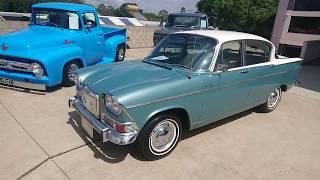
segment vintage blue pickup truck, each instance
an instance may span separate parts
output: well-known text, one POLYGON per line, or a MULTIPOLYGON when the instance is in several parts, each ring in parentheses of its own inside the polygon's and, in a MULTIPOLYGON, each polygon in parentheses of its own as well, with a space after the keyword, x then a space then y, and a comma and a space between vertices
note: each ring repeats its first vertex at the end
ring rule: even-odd
POLYGON ((94 7, 86 5, 66 3, 40 3, 32 6, 32 16, 29 24, 26 28, 0 36, 0 84, 38 90, 45 90, 49 87, 52 87, 61 84, 68 86, 73 85, 70 72, 80 68, 98 64, 103 64, 115 61, 121 61, 124 59, 126 47, 126 30, 108 27, 101 27, 98 16, 94 7))
POLYGON ((90 137, 101 136, 104 142, 109 141, 116 144, 122 145, 134 143, 144 157, 151 160, 166 156, 173 150, 179 141, 183 132, 191 130, 251 108, 255 107, 262 112, 271 112, 277 107, 281 99, 282 94, 295 84, 300 67, 301 58, 276 57, 274 45, 269 41, 261 37, 245 33, 224 31, 199 30, 175 33, 168 36, 159 43, 151 53, 142 61, 135 61, 116 63, 81 69, 75 72, 74 76, 77 90, 76 96, 69 100, 69 106, 74 107, 81 116, 81 125, 90 137))

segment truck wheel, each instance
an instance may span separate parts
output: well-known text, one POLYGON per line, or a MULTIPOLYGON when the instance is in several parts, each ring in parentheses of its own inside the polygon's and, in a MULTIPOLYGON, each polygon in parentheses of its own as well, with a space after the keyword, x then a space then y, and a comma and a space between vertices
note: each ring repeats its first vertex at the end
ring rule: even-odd
POLYGON ((257 107, 259 112, 267 113, 273 111, 278 105, 281 99, 282 91, 280 87, 277 88, 271 92, 268 98, 267 102, 266 102, 263 104, 257 107))
POLYGON ((137 149, 143 157, 147 160, 154 160, 162 158, 168 155, 176 146, 180 140, 182 129, 181 122, 178 117, 172 114, 163 114, 153 118, 142 130, 139 135, 136 142, 137 149))
POLYGON ((67 87, 73 86, 74 84, 73 79, 72 81, 71 73, 76 70, 80 68, 81 67, 80 63, 76 61, 73 61, 68 63, 64 66, 63 73, 63 85, 67 87))
POLYGON ((119 62, 124 60, 125 56, 125 48, 123 44, 122 44, 117 47, 115 62, 119 62))

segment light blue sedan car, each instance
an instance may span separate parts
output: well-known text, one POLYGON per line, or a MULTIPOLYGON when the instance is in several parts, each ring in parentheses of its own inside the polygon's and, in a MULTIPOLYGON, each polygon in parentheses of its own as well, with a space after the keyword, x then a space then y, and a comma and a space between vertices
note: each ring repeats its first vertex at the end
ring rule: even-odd
POLYGON ((249 109, 255 107, 264 112, 269 112, 275 109, 280 102, 282 93, 295 84, 300 66, 301 58, 276 58, 274 45, 267 40, 258 36, 238 32, 201 30, 195 31, 175 33, 162 40, 149 55, 142 61, 131 61, 86 68, 78 71, 74 74, 77 87, 76 96, 70 99, 69 105, 75 108, 81 116, 81 124, 90 137, 97 135, 102 137, 103 142, 109 141, 121 145, 135 143, 138 149, 145 158, 151 160, 166 156, 175 148, 180 139, 183 132, 191 130, 249 109))

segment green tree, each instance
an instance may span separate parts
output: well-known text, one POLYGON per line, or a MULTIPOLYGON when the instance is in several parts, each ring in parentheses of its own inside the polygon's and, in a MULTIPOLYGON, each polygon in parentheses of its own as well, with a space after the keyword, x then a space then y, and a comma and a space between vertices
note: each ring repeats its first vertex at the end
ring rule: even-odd
POLYGON ((97 10, 100 15, 109 16, 117 16, 119 13, 119 9, 115 8, 111 6, 107 6, 107 8, 104 4, 100 4, 97 8, 97 10))
POLYGON ((121 17, 132 17, 132 15, 130 15, 126 9, 126 7, 127 3, 125 3, 121 5, 117 10, 116 16, 121 17))
POLYGON ((148 19, 146 20, 153 21, 160 21, 160 16, 156 15, 158 14, 147 12, 143 13, 143 15, 148 19))
POLYGON ((197 4, 198 11, 208 14, 210 16, 216 17, 216 26, 221 29, 230 30, 241 31, 256 34, 268 38, 271 36, 272 27, 277 8, 277 4, 278 0, 200 0, 197 4))

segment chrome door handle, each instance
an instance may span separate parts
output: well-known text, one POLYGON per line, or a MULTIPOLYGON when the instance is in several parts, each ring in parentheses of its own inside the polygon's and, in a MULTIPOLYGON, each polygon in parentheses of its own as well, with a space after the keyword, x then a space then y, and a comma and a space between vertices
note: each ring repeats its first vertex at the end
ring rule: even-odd
POLYGON ((245 69, 241 70, 241 73, 248 73, 249 71, 249 69, 245 69))

